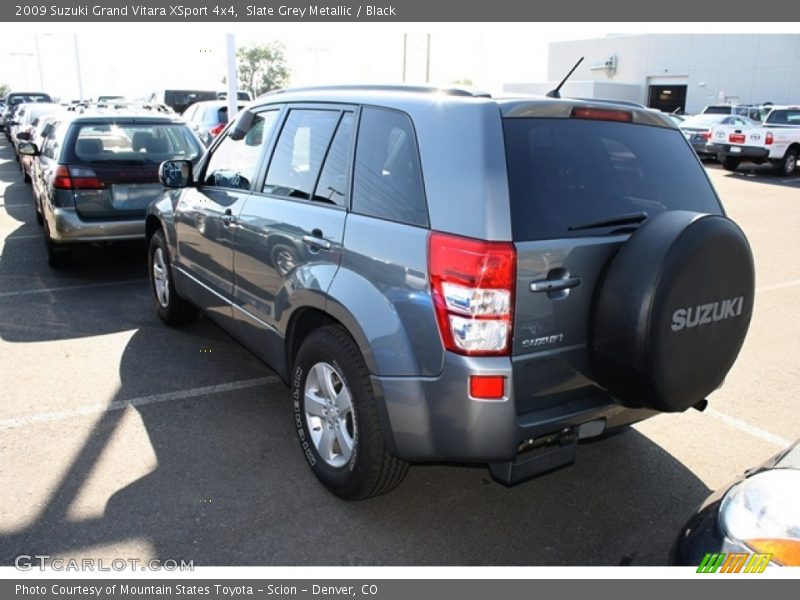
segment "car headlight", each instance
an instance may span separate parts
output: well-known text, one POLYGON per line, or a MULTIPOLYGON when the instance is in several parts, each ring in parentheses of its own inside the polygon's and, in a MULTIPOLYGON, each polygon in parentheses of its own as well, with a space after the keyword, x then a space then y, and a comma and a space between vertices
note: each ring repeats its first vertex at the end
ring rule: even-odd
POLYGON ((800 566, 800 470, 779 468, 758 473, 733 486, 724 497, 720 506, 720 522, 724 531, 730 539, 743 543, 755 552, 773 554, 772 561, 783 565, 800 566))

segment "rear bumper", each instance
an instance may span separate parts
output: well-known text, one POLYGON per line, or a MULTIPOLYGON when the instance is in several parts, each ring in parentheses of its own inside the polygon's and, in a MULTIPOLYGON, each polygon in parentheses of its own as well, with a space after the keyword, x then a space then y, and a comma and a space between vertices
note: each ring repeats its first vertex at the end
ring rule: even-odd
POLYGON ((738 157, 746 160, 751 159, 760 159, 765 160, 769 158, 769 150, 763 147, 741 146, 719 145, 718 155, 721 157, 738 157))
POLYGON ((81 219, 74 208, 65 208, 48 206, 44 213, 53 241, 61 243, 84 242, 118 241, 144 239, 145 235, 145 227, 144 218, 138 218, 133 220, 95 221, 85 221, 81 219))
POLYGON ((641 420, 658 413, 652 410, 628 408, 616 403, 609 395, 602 393, 518 415, 515 404, 511 361, 507 358, 472 358, 446 353, 444 371, 436 378, 389 378, 373 377, 373 384, 383 402, 384 427, 392 450, 400 457, 410 461, 451 461, 486 463, 512 461, 518 456, 521 446, 533 440, 540 440, 569 429, 577 439, 598 435, 609 429, 641 420), (473 399, 469 395, 469 375, 503 375, 506 379, 506 395, 503 400, 491 401, 473 399))

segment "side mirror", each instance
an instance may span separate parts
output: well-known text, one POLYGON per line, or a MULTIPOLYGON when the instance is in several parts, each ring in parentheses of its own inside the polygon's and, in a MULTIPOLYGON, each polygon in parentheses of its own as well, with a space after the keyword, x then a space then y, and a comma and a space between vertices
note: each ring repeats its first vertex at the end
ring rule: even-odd
POLYGON ((18 152, 20 155, 33 156, 39 156, 40 152, 35 143, 24 141, 19 144, 18 148, 18 152))
POLYGON ((22 132, 19 132, 16 137, 18 141, 31 141, 31 137, 30 132, 26 131, 22 132))
POLYGON ((170 188, 184 188, 189 187, 192 183, 192 163, 187 160, 172 160, 162 162, 159 167, 158 176, 159 182, 164 186, 170 188))
POLYGON ((252 112, 248 110, 243 110, 237 115, 236 120, 228 135, 232 139, 236 141, 244 139, 244 138, 251 128, 256 115, 252 112))
POLYGON ((12 119, 6 121, 6 126, 14 126, 18 123, 12 119))

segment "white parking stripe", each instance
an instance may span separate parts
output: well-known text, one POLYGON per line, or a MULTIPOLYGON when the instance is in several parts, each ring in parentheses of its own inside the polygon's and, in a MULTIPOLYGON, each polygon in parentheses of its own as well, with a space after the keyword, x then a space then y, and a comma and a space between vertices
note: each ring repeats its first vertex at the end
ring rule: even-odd
POLYGON ((70 290, 91 288, 100 287, 105 287, 138 283, 143 283, 147 281, 145 278, 136 279, 89 284, 56 287, 27 290, 23 290, 4 292, 0 292, 0 297, 7 297, 46 293, 70 290))
POLYGON ((277 376, 269 376, 265 377, 238 381, 223 384, 146 396, 125 400, 120 400, 105 404, 89 405, 67 410, 35 414, 0 421, 0 432, 7 430, 43 423, 57 421, 124 409, 129 406, 136 407, 151 404, 160 403, 234 391, 262 386, 280 381, 277 376))
POLYGON ((756 293, 786 288, 795 286, 800 285, 800 279, 789 281, 785 282, 758 287, 756 289, 756 293))
POLYGON ((781 447, 787 447, 792 443, 791 441, 761 429, 741 420, 719 412, 712 408, 706 408, 702 414, 718 420, 741 431, 781 447))

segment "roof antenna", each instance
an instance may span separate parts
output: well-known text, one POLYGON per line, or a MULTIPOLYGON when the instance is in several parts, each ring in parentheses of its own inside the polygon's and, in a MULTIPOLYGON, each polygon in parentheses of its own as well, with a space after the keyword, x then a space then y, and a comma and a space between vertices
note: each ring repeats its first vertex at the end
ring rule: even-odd
POLYGON ((546 93, 546 97, 555 98, 561 98, 560 90, 572 74, 582 62, 585 57, 581 57, 569 72, 559 84, 556 88, 546 93))

